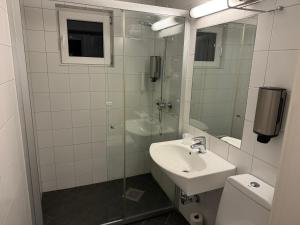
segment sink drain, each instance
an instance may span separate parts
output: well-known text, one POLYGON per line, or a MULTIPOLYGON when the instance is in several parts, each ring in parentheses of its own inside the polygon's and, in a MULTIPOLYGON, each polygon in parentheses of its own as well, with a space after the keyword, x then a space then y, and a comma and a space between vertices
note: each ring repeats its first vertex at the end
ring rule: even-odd
POLYGON ((187 173, 189 173, 189 170, 182 170, 182 172, 187 173))

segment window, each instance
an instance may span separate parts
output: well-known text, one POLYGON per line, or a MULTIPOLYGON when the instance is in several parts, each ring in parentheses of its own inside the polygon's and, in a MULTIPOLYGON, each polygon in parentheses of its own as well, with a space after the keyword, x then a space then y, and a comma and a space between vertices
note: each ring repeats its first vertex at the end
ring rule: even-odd
POLYGON ((222 53, 222 28, 214 27, 215 28, 210 28, 198 30, 196 34, 195 55, 195 59, 194 57, 195 62, 194 66, 197 67, 219 67, 220 65, 220 61, 222 53))
POLYGON ((111 64, 111 53, 110 14, 103 12, 91 12, 75 10, 61 9, 59 12, 59 17, 61 41, 61 49, 62 63, 92 64, 111 64))

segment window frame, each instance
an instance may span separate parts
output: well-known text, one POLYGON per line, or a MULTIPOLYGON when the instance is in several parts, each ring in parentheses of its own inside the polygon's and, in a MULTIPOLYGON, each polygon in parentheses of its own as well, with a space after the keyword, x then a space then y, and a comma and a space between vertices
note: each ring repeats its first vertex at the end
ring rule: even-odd
MULTIPOLYGON (((216 38, 215 55, 214 61, 196 61, 194 57, 194 67, 197 68, 206 68, 204 67, 212 68, 216 68, 220 67, 221 62, 221 58, 223 49, 222 50, 223 32, 223 28, 221 27, 212 27, 210 28, 200 29, 201 32, 214 33, 216 34, 216 38)), ((197 32, 196 30, 195 48, 196 48, 197 36, 197 32)), ((196 49, 195 50, 196 52, 196 49)))
POLYGON ((59 9, 59 24, 61 56, 62 62, 64 64, 90 64, 107 65, 111 65, 111 15, 107 12, 97 12, 82 10, 63 9, 59 9), (103 24, 103 46, 104 56, 103 58, 91 57, 78 57, 70 56, 69 53, 68 32, 67 25, 67 20, 72 20, 88 22, 97 22, 103 24))

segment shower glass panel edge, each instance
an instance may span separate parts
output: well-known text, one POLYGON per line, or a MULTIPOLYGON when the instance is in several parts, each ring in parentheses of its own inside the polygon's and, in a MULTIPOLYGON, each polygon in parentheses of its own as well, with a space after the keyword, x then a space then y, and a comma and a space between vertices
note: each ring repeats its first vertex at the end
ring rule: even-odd
POLYGON ((154 142, 165 141, 178 138, 179 134, 180 93, 181 87, 182 72, 185 18, 179 18, 182 20, 180 32, 172 34, 173 31, 157 32, 152 31, 151 25, 159 20, 169 17, 166 15, 125 10, 123 19, 124 27, 123 65, 124 95, 124 123, 125 143, 124 148, 125 164, 125 187, 124 191, 125 203, 125 220, 129 222, 137 219, 144 218, 166 212, 174 208, 175 185, 169 179, 156 165, 151 162, 149 151, 150 144, 154 142), (149 66, 150 56, 160 56, 162 61, 161 76, 156 82, 152 82, 149 75, 149 66), (159 110, 157 106, 161 102, 167 106, 159 110), (162 120, 159 119, 161 112, 162 120))

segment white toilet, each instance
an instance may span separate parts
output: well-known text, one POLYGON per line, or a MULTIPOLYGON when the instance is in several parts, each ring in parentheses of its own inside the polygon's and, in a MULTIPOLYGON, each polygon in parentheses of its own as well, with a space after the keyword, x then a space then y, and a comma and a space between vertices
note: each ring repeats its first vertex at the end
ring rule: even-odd
POLYGON ((255 177, 251 175, 247 174, 233 176, 228 178, 225 184, 218 210, 216 221, 216 225, 268 225, 268 223, 272 201, 274 193, 274 188, 255 177))

